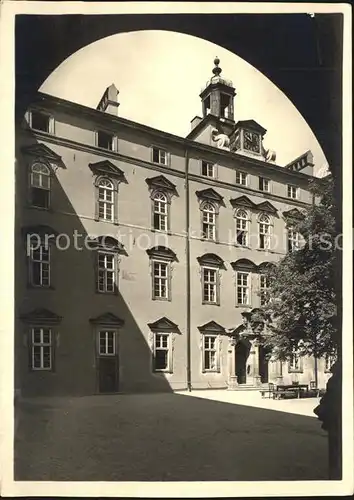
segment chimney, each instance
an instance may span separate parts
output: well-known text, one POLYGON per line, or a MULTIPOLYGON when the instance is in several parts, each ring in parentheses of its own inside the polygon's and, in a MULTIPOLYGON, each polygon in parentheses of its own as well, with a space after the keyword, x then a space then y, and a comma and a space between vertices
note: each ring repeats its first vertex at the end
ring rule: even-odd
POLYGON ((195 116, 191 121, 191 132, 202 120, 202 118, 198 116, 195 116))
POLYGON ((118 116, 118 105, 119 107, 118 99, 118 95, 119 91, 117 89, 114 84, 111 84, 105 91, 96 109, 103 112, 113 115, 118 116))

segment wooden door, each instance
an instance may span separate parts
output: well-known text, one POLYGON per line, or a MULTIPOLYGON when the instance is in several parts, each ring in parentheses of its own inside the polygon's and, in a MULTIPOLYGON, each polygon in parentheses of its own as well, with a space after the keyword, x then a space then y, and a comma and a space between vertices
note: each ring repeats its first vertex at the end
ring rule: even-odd
POLYGON ((117 337, 116 331, 110 330, 102 330, 98 332, 98 384, 99 393, 114 393, 119 391, 119 361, 117 337))

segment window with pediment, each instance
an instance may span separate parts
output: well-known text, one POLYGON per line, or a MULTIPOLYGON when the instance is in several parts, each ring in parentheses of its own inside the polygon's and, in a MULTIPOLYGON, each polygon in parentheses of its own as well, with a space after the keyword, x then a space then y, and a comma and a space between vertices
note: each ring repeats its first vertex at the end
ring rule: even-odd
POLYGON ((271 248, 272 226, 272 221, 270 215, 265 213, 261 213, 258 218, 258 234, 259 248, 266 250, 271 248))
POLYGON ((220 305, 220 270, 225 268, 223 260, 215 254, 205 254, 202 256, 197 258, 200 266, 201 279, 202 299, 202 304, 216 305, 220 305))
POLYGON ((58 324, 61 322, 62 318, 56 314, 43 308, 41 309, 36 309, 28 313, 22 314, 19 318, 26 324, 25 337, 24 336, 25 343, 28 348, 28 366, 29 370, 35 372, 42 371, 47 372, 54 371, 55 365, 55 355, 58 332, 58 324))
POLYGON ((51 170, 49 166, 42 161, 36 161, 30 165, 30 178, 29 195, 29 199, 31 206, 38 208, 46 209, 50 209, 51 178, 51 170))
POLYGON ((200 211, 201 215, 201 238, 206 240, 213 241, 218 241, 218 218, 220 205, 224 204, 223 203, 223 199, 214 189, 211 188, 200 191, 197 191, 196 194, 199 200, 200 211))
POLYGON ((152 206, 151 210, 152 216, 152 221, 151 226, 154 231, 168 232, 170 229, 170 222, 171 214, 170 216, 172 197, 174 196, 178 196, 175 185, 168 179, 165 176, 161 175, 153 178, 146 179, 146 183, 148 184, 152 206))
POLYGON ((235 272, 235 286, 236 306, 243 306, 248 307, 252 305, 252 277, 254 273, 256 273, 257 269, 256 265, 252 262, 247 259, 239 259, 231 264, 235 272))
POLYGON ((171 301, 172 299, 172 263, 177 260, 176 254, 168 248, 160 246, 147 250, 150 260, 152 287, 152 300, 171 301))
POLYGON ((120 184, 127 182, 123 171, 121 170, 114 164, 108 160, 104 160, 89 165, 94 177, 95 195, 95 220, 107 222, 118 224, 118 192, 120 184))
POLYGON ((225 335, 225 329, 215 321, 210 321, 206 324, 198 327, 201 335, 201 369, 202 373, 213 372, 220 373, 221 369, 222 336, 225 335))
POLYGON ((236 244, 240 246, 245 246, 245 247, 249 245, 249 227, 250 219, 248 211, 242 208, 235 209, 236 231, 236 244))

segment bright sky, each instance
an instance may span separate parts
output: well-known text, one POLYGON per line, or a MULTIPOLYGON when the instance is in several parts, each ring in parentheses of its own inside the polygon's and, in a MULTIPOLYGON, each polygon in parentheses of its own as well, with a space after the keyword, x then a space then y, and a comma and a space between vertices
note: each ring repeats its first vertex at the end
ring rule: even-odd
POLYGON ((102 39, 81 49, 64 61, 47 79, 39 89, 43 92, 87 106, 95 108, 107 86, 114 82, 119 91, 119 116, 183 137, 190 131, 190 121, 196 115, 201 115, 202 106, 199 96, 201 89, 212 75, 213 61, 216 55, 220 58, 223 77, 232 80, 237 93, 235 100, 235 120, 254 119, 267 130, 264 141, 265 147, 277 151, 277 165, 284 165, 310 149, 314 154, 315 174, 322 176, 327 162, 322 150, 310 128, 290 100, 269 80, 255 68, 231 52, 212 43, 192 36, 173 32, 151 30, 119 34, 102 39))

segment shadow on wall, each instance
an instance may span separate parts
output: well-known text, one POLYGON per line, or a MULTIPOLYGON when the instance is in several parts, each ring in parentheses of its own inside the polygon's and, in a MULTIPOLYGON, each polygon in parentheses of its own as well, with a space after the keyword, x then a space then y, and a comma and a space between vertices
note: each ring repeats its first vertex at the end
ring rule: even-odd
MULTIPOLYGON (((96 274, 97 251, 83 247, 79 252, 72 244, 67 250, 61 250, 51 244, 51 285, 49 289, 29 287, 28 280, 25 228, 45 225, 60 233, 67 234, 71 240, 74 233, 82 235, 80 242, 91 232, 104 236, 106 224, 88 219, 86 229, 55 175, 55 169, 66 168, 64 164, 52 167, 52 211, 31 208, 23 202, 28 199, 29 164, 38 158, 38 152, 45 154, 40 149, 34 154, 39 143, 31 132, 18 130, 16 149, 16 197, 15 220, 16 247, 15 294, 16 333, 15 348, 15 387, 21 389, 23 395, 86 395, 100 392, 139 392, 172 391, 164 373, 152 373, 152 353, 137 322, 118 289, 113 294, 97 293, 96 274), (52 371, 36 371, 31 369, 31 338, 29 333, 31 326, 41 326, 35 317, 39 310, 43 317, 43 309, 61 317, 61 321, 51 326, 53 334, 54 360, 52 371), (117 356, 111 363, 98 354, 98 332, 117 328, 118 336, 116 344, 117 356), (27 148, 27 154, 23 153, 23 147, 27 148), (26 321, 20 320, 26 314, 26 321)), ((42 323, 49 322, 44 316, 42 323)), ((119 255, 122 259, 130 256, 119 255)), ((60 244, 65 246, 65 240, 60 244)))

